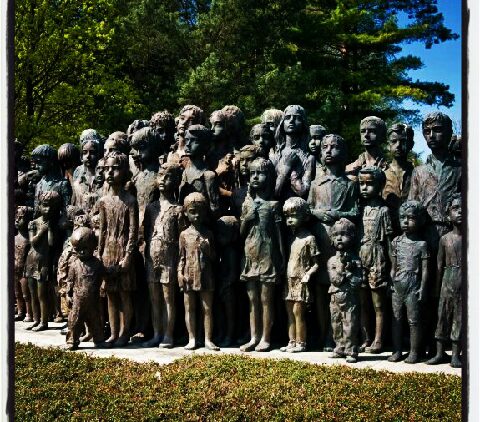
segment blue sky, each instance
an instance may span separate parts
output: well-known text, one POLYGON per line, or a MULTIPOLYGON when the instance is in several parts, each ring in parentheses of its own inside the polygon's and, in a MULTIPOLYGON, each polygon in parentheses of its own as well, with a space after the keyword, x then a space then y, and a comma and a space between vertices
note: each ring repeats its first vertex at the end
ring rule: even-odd
MULTIPOLYGON (((461 132, 461 82, 462 78, 461 71, 461 46, 462 40, 461 37, 456 40, 435 45, 430 49, 426 49, 423 43, 416 42, 416 43, 402 45, 403 50, 400 55, 406 55, 411 54, 420 57, 424 64, 423 68, 409 72, 409 76, 414 80, 430 81, 431 82, 438 81, 450 86, 450 90, 455 96, 455 101, 451 108, 440 107, 439 110, 446 113, 451 117, 454 124, 454 133, 461 132)), ((461 0, 438 0, 437 7, 444 17, 444 25, 461 36, 462 14, 461 0)), ((415 144, 414 151, 421 153, 421 156, 424 160, 429 151, 422 135, 420 126, 415 126, 415 144)), ((424 106, 405 101, 403 105, 407 108, 420 110, 422 115, 427 113, 435 109, 430 106, 424 106)))

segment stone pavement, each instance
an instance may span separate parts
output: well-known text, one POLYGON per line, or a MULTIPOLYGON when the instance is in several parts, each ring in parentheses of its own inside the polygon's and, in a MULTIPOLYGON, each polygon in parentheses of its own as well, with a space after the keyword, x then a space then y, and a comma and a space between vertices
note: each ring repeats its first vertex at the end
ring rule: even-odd
MULTIPOLYGON (((113 357, 127 359, 138 362, 148 362, 153 361, 160 364, 168 364, 177 359, 194 354, 217 354, 226 353, 240 355, 245 355, 257 358, 289 359, 316 364, 324 364, 328 365, 341 364, 356 368, 370 368, 376 370, 383 370, 400 373, 412 372, 427 373, 440 373, 461 376, 461 369, 450 368, 449 363, 431 366, 424 363, 415 364, 397 363, 391 363, 387 361, 390 351, 378 355, 360 354, 360 360, 355 364, 347 364, 344 359, 333 359, 328 357, 329 353, 313 351, 293 354, 282 352, 278 349, 266 353, 252 352, 248 353, 240 352, 238 348, 224 348, 219 352, 214 352, 201 348, 193 352, 184 350, 181 346, 172 349, 144 348, 134 343, 124 348, 110 349, 95 349, 92 342, 81 343, 77 353, 84 353, 97 357, 113 357)), ((31 323, 15 322, 15 341, 22 343, 31 343, 40 347, 57 347, 65 345, 65 337, 60 334, 59 329, 63 324, 49 323, 50 327, 47 331, 39 332, 32 332, 24 329, 31 323)))

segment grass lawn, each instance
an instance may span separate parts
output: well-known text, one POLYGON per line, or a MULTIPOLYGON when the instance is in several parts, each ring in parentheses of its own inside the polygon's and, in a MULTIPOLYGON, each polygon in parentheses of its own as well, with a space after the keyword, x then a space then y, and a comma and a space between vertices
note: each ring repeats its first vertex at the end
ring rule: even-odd
POLYGON ((368 421, 375 420, 403 421, 426 420, 459 421, 461 417, 461 377, 438 374, 401 374, 354 369, 343 366, 320 366, 286 360, 255 359, 248 357, 228 355, 187 357, 165 366, 153 363, 143 364, 112 358, 105 359, 95 358, 80 354, 16 343, 15 357, 15 420, 23 422, 32 420, 49 421, 83 420, 87 421, 168 420, 218 420, 251 421, 268 420, 368 421))

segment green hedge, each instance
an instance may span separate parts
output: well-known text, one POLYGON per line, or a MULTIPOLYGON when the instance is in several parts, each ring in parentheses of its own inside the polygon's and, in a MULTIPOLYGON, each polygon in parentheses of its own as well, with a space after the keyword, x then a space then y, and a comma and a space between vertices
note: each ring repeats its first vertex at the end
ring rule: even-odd
POLYGON ((33 420, 49 421, 82 420, 126 421, 131 420, 302 420, 306 419, 327 421, 374 420, 404 421, 423 420, 461 420, 461 378, 439 374, 396 374, 371 370, 352 369, 344 366, 320 366, 286 360, 255 359, 249 357, 228 355, 206 356, 193 355, 165 366, 152 363, 142 364, 112 358, 104 359, 53 349, 45 349, 17 343, 15 370, 15 420, 23 422, 33 420))

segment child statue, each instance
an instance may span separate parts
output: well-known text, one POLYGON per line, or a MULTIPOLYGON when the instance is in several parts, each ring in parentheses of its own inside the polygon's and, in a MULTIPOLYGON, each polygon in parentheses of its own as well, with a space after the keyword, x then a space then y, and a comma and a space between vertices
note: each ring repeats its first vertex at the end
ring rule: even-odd
POLYGON ((258 146, 261 150, 261 156, 265 158, 269 158, 271 151, 274 146, 274 135, 267 124, 261 123, 253 126, 250 132, 250 140, 252 144, 258 146))
POLYGON ((335 358, 346 357, 346 361, 350 363, 357 363, 358 352, 359 299, 358 295, 359 288, 362 282, 362 270, 359 258, 353 251, 356 231, 355 226, 351 221, 345 218, 341 218, 333 226, 330 232, 332 243, 336 251, 335 255, 329 258, 327 265, 331 285, 329 286, 331 320, 334 339, 336 346, 330 357, 335 358))
MULTIPOLYGON (((73 174, 73 179, 74 181, 86 172, 87 169, 84 167, 89 167, 90 169, 94 169, 97 161, 103 154, 103 137, 99 135, 97 131, 93 129, 85 129, 81 134, 79 138, 82 165, 78 166, 75 170, 73 174), (87 154, 86 150, 84 150, 84 146, 88 141, 93 141, 92 146, 89 146, 90 154, 87 154), (87 163, 85 163, 87 157, 84 155, 89 155, 89 159, 87 163), (93 149, 91 148, 93 145, 93 149)), ((89 176, 93 177, 91 173, 87 172, 89 176)))
POLYGON ((105 278, 105 290, 107 294, 109 320, 111 331, 111 335, 106 341, 112 345, 119 346, 125 346, 129 340, 131 324, 133 313, 131 295, 136 286, 135 273, 132 263, 132 256, 138 240, 138 204, 136 199, 124 189, 129 177, 129 164, 127 155, 116 152, 111 152, 105 158, 106 194, 98 201, 99 223, 99 238, 98 255, 101 259, 105 267, 117 266, 117 270, 105 278))
POLYGON ((50 314, 51 292, 55 283, 55 275, 54 268, 59 255, 57 248, 62 245, 58 227, 58 222, 60 215, 62 204, 62 199, 60 195, 57 191, 43 191, 39 198, 38 207, 39 217, 33 220, 28 224, 29 240, 31 246, 27 256, 25 267, 25 277, 27 277, 30 292, 32 300, 32 311, 35 323, 27 328, 36 331, 42 331, 47 329, 50 314))
POLYGON ((192 125, 205 125, 205 116, 203 110, 194 105, 185 105, 182 109, 178 118, 176 129, 177 142, 172 151, 168 155, 167 162, 181 163, 183 167, 185 167, 182 163, 185 161, 183 157, 185 156, 185 138, 188 128, 192 125))
POLYGON ((31 155, 33 163, 38 172, 40 179, 35 188, 35 198, 34 205, 35 215, 38 215, 38 207, 39 199, 43 192, 50 191, 54 191, 58 192, 60 196, 62 209, 66 207, 70 202, 72 191, 70 184, 61 174, 58 160, 57 151, 49 145, 44 144, 37 147, 33 150, 31 155))
POLYGON ((67 143, 61 145, 58 150, 58 159, 64 178, 69 181, 70 185, 74 184, 73 183, 73 173, 74 171, 80 163, 80 151, 77 146, 71 143, 67 143))
POLYGON ((92 202, 90 199, 90 194, 94 193, 99 189, 95 182, 96 176, 96 168, 102 154, 100 141, 95 138, 87 139, 81 144, 82 156, 82 165, 76 168, 73 178, 73 191, 72 204, 82 208, 88 213, 92 208, 92 202))
POLYGON ((261 118, 261 123, 266 124, 269 128, 273 135, 274 137, 280 123, 283 118, 284 115, 283 111, 276 109, 267 109, 262 113, 261 118))
POLYGON ((201 193, 193 192, 186 197, 184 203, 184 209, 191 226, 180 233, 179 246, 178 281, 181 290, 184 294, 185 319, 189 337, 188 343, 184 348, 191 351, 197 347, 196 331, 197 321, 196 311, 197 299, 201 300, 204 321, 205 347, 210 350, 220 350, 212 341, 213 327, 212 307, 214 288, 213 265, 215 261, 215 253, 213 241, 213 234, 207 228, 205 224, 208 217, 208 201, 201 193))
POLYGON ((100 298, 99 294, 100 290, 101 277, 105 272, 102 261, 93 255, 96 245, 96 239, 93 231, 89 228, 85 227, 77 228, 72 234, 71 239, 71 244, 75 254, 75 259, 71 260, 67 280, 67 299, 71 304, 71 308, 68 319, 68 333, 66 339, 68 350, 77 350, 80 342, 80 336, 84 328, 86 322, 95 347, 105 347, 102 319, 100 311, 100 298))
POLYGON ((407 200, 408 196, 413 168, 413 164, 408 160, 408 156, 414 145, 414 133, 412 127, 405 124, 398 123, 393 125, 388 129, 387 134, 388 145, 392 156, 392 160, 384 171, 386 178, 386 182, 383 190, 382 195, 390 209, 394 226, 396 232, 399 232, 399 228, 398 211, 401 204, 407 200))
MULTIPOLYGON (((20 206, 16 208, 15 223, 15 227, 17 231, 15 238, 15 252, 14 263, 15 285, 15 294, 17 306, 17 313, 15 317, 15 321, 33 322, 30 292, 28 286, 28 282, 24 275, 26 261, 30 246, 28 226, 33 216, 33 211, 30 207, 24 206, 20 206)), ((36 319, 38 321, 38 315, 36 319)))
POLYGON ((365 283, 360 291, 361 307, 361 327, 364 340, 360 350, 370 353, 381 353, 383 345, 382 341, 386 302, 386 288, 388 281, 389 259, 393 232, 389 210, 381 196, 382 190, 385 184, 385 175, 379 167, 367 166, 359 169, 358 178, 361 197, 363 201, 362 211, 362 223, 360 228, 361 244, 359 253, 366 276, 365 283), (370 324, 370 295, 375 313, 375 336, 373 342, 371 341, 370 324))
POLYGON ((283 117, 277 129, 275 137, 276 141, 275 151, 270 158, 275 167, 277 175, 275 190, 275 197, 283 201, 292 196, 306 197, 309 191, 311 182, 315 168, 315 158, 308 153, 307 149, 309 130, 305 110, 300 105, 290 105, 285 109, 283 117))
POLYGON ((305 317, 307 304, 313 302, 309 287, 313 274, 319 269, 318 258, 320 253, 317 247, 315 238, 306 227, 310 214, 308 203, 301 198, 291 197, 284 203, 283 210, 287 225, 292 231, 294 236, 290 244, 290 252, 286 275, 287 281, 285 291, 285 300, 288 317, 288 330, 289 342, 286 347, 281 348, 282 351, 293 352, 302 352, 306 350, 306 321, 305 317))
POLYGON ((321 172, 317 173, 315 178, 311 185, 308 201, 313 219, 312 231, 315 236, 320 253, 320 268, 316 275, 317 280, 314 284, 315 303, 317 315, 324 351, 333 351, 333 340, 330 333, 331 327, 330 321, 328 288, 330 284, 327 269, 327 260, 336 253, 332 245, 329 233, 333 224, 341 218, 345 218, 355 221, 359 216, 359 211, 357 206, 358 194, 358 187, 356 183, 346 177, 345 170, 345 164, 348 154, 347 145, 344 139, 338 135, 328 134, 323 137, 319 145, 320 161, 323 165, 321 172))
POLYGON ((377 116, 369 116, 360 121, 360 133, 361 143, 365 150, 364 152, 360 154, 357 160, 347 166, 346 171, 349 176, 355 178, 361 168, 368 166, 375 166, 385 170, 388 165, 382 150, 382 145, 386 140, 386 134, 387 130, 385 122, 377 116))
POLYGON ((392 284, 393 332, 394 353, 387 359, 391 362, 399 362, 402 358, 402 345, 403 307, 406 306, 408 323, 410 328, 410 353, 404 362, 409 363, 417 363, 419 359, 419 351, 421 340, 420 308, 426 297, 426 286, 428 274, 428 259, 429 255, 426 242, 420 239, 419 232, 425 221, 425 209, 418 201, 405 201, 399 209, 400 223, 403 234, 395 238, 392 242, 392 265, 391 274, 392 284))
POLYGON ((186 226, 182 208, 176 201, 176 196, 180 182, 182 170, 179 164, 167 163, 162 165, 158 173, 157 182, 160 198, 146 206, 144 222, 145 248, 145 266, 150 297, 153 328, 153 338, 143 344, 144 347, 150 347, 159 346, 163 348, 173 348, 173 334, 175 319, 175 293, 177 281, 178 251, 178 241, 180 233, 186 226))
POLYGON ((232 105, 226 105, 220 111, 226 116, 226 123, 227 135, 229 142, 233 147, 235 152, 239 151, 241 147, 245 145, 243 135, 245 122, 245 118, 244 114, 238 106, 232 105))
POLYGON ((183 172, 181 184, 179 190, 181 203, 187 195, 193 192, 198 192, 203 194, 208 202, 211 213, 215 217, 219 212, 219 190, 217 177, 215 172, 208 170, 204 155, 209 151, 211 143, 211 131, 204 126, 200 125, 191 125, 187 131, 185 136, 184 153, 189 157, 190 162, 183 172))
MULTIPOLYGON (((145 127, 150 127, 150 120, 145 120, 135 119, 128 127, 126 133, 128 145, 130 150, 131 146, 131 139, 134 133, 139 130, 145 127)), ((139 170, 139 167, 130 153, 129 160, 129 164, 130 172, 132 173, 132 177, 136 176, 139 170)))
POLYGON ((240 233, 245 245, 242 257, 240 280, 246 282, 250 306, 250 341, 239 348, 243 351, 268 351, 270 347, 271 330, 274 319, 274 305, 273 301, 275 285, 279 282, 285 266, 285 257, 281 232, 282 215, 279 201, 271 201, 275 177, 274 167, 269 160, 262 158, 257 158, 249 165, 250 179, 249 192, 242 207, 240 233))
POLYGON ((218 250, 217 259, 217 283, 215 291, 219 299, 219 303, 222 307, 222 316, 220 320, 225 322, 222 325, 224 335, 220 347, 226 347, 231 346, 234 341, 236 309, 236 302, 238 298, 236 291, 239 273, 239 261, 238 256, 237 243, 239 236, 239 223, 236 217, 232 216, 223 216, 216 222, 214 235, 218 250))
POLYGON ((150 127, 154 130, 158 145, 160 154, 159 158, 160 164, 166 163, 168 154, 173 148, 175 141, 174 135, 176 128, 174 116, 166 110, 160 111, 153 114, 150 120, 150 127))
POLYGON ((437 342, 437 351, 435 356, 426 363, 429 364, 438 364, 443 362, 445 358, 445 345, 450 339, 452 342, 452 355, 450 365, 455 368, 461 368, 460 354, 462 323, 462 276, 461 272, 462 262, 462 233, 461 229, 462 223, 461 196, 455 193, 447 204, 447 210, 448 218, 453 226, 452 230, 440 238, 437 262, 437 290, 440 290, 439 296, 438 319, 435 335, 437 342))
POLYGON ((248 191, 249 171, 249 164, 255 159, 262 156, 262 152, 261 148, 255 145, 246 145, 241 148, 238 154, 238 159, 237 182, 231 197, 231 209, 234 215, 239 219, 241 212, 243 203, 246 197, 248 191))
POLYGON ((310 125, 309 130, 310 135, 310 139, 308 145, 308 149, 310 153, 315 157, 315 165, 316 163, 315 172, 315 177, 320 177, 323 173, 324 165, 321 160, 321 143, 322 139, 327 133, 326 129, 321 125, 310 125))

